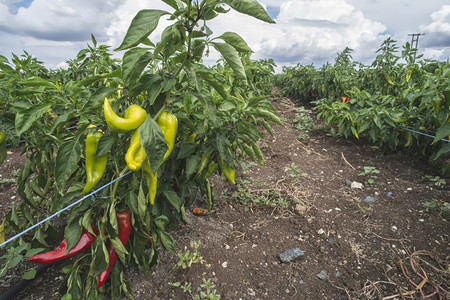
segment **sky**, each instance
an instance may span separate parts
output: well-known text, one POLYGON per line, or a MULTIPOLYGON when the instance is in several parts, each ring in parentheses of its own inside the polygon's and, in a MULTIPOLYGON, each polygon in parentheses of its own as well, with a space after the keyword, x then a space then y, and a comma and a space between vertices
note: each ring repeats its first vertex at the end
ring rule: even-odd
MULTIPOLYGON (((338 53, 343 51, 347 46, 353 49, 352 58, 369 65, 376 56, 376 52, 383 41, 390 37, 395 40, 400 48, 411 40, 411 33, 423 33, 419 39, 419 53, 430 59, 445 60, 450 59, 450 4, 448 0, 259 0, 277 24, 270 24, 233 11, 211 21, 208 25, 216 36, 227 31, 234 31, 244 38, 254 52, 252 59, 275 59, 278 72, 282 66, 290 66, 298 64, 312 64, 319 67, 326 62, 332 63, 338 53)), ((25 50, 41 61, 49 68, 57 68, 67 66, 66 61, 74 59, 79 51, 91 43, 91 32, 95 37, 98 43, 110 45, 112 50, 120 44, 132 19, 139 10, 151 8, 172 11, 172 9, 161 1, 153 0, 107 0, 103 1, 81 0, 0 0, 0 54, 10 59, 12 54, 21 55, 25 50)), ((164 25, 171 24, 162 17, 159 28, 150 36, 152 41, 158 42, 164 25)), ((217 53, 212 53, 208 59, 211 63, 219 57, 217 53)), ((121 58, 124 52, 116 52, 115 56, 121 58)))

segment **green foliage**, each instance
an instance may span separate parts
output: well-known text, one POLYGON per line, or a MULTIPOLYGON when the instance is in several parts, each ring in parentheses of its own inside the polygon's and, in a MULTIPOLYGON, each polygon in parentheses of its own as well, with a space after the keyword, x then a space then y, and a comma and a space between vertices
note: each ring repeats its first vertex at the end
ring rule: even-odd
MULTIPOLYGON (((86 200, 59 215, 65 225, 64 234, 69 248, 74 246, 83 229, 91 230, 91 224, 99 230, 98 237, 85 254, 74 257, 73 264, 63 267, 66 277, 60 289, 64 299, 102 298, 106 291, 111 299, 120 299, 122 295, 131 297, 130 288, 123 278, 123 270, 127 267, 140 267, 147 273, 159 260, 159 247, 171 252, 175 251, 174 241, 169 232, 180 222, 187 221, 185 212, 200 193, 211 209, 215 203, 208 176, 223 172, 213 166, 225 161, 233 170, 241 158, 235 154, 239 151, 262 165, 264 160, 258 141, 264 137, 259 128, 272 132, 270 122, 282 124, 268 96, 271 92, 270 84, 275 65, 273 60, 250 60, 251 50, 240 36, 230 31, 216 37, 208 26, 210 21, 231 9, 267 22, 273 22, 257 0, 235 1, 163 1, 171 6, 172 11, 142 10, 133 19, 121 45, 116 50, 124 51, 122 59, 113 59, 108 46, 98 44, 93 35, 91 45, 80 51, 75 59, 68 62, 68 69, 48 70, 27 52, 20 58, 14 55, 11 61, 0 55, 0 131, 7 132, 7 142, 17 146, 19 139, 24 140, 25 165, 18 171, 18 193, 22 201, 6 214, 6 235, 10 236, 23 230, 80 198, 86 181, 85 138, 89 132, 101 131, 104 135, 99 139, 96 156, 108 155, 107 167, 96 187, 100 187, 123 175, 118 181, 86 200), (130 105, 138 105, 146 111, 148 117, 138 130, 141 143, 157 184, 155 204, 150 203, 151 184, 141 170, 130 173, 124 158, 130 143, 132 132, 117 133, 107 126, 102 106, 105 98, 110 99, 113 110, 121 117, 130 105), (178 122, 174 148, 170 156, 164 161, 167 141, 157 121, 163 111, 177 116, 178 122), (119 241, 119 229, 116 213, 128 209, 132 212, 133 235, 124 246, 119 241), (113 244, 119 257, 107 279, 112 283, 96 289, 97 277, 108 264, 108 245, 113 244), (212 67, 205 66, 202 60, 212 46, 223 58, 212 67), (173 21, 163 30, 160 41, 149 41, 149 35, 158 28, 161 17, 173 21)), ((48 221, 45 225, 6 246, 0 277, 32 252, 49 248, 47 243, 56 237, 53 221, 48 221)), ((215 294, 210 283, 204 282, 205 298, 215 294)))
POLYGON ((285 168, 285 170, 287 173, 287 174, 291 179, 291 181, 294 185, 295 184, 300 182, 300 178, 308 176, 308 174, 303 172, 302 171, 299 166, 294 163, 290 163, 292 164, 285 168))
POLYGON ((376 178, 378 178, 378 176, 376 175, 380 174, 380 172, 376 167, 370 166, 364 166, 364 171, 357 175, 361 176, 365 176, 367 184, 372 185, 374 184, 376 178))
POLYGON ((425 60, 407 43, 399 54, 395 41, 389 38, 378 49, 376 58, 369 67, 354 61, 350 55, 352 50, 347 48, 337 56, 333 65, 328 63, 318 69, 310 65, 284 68, 282 74, 276 75, 274 83, 282 88, 282 95, 298 98, 302 101, 313 103, 319 111, 318 117, 331 126, 333 131, 337 128, 337 134, 341 136, 363 138, 372 143, 384 146, 393 151, 401 149, 415 155, 427 156, 431 165, 440 170, 443 175, 450 176, 450 165, 448 161, 450 154, 450 143, 441 140, 450 138, 450 63, 425 60), (417 131, 436 136, 434 140, 406 129, 417 131), (341 97, 348 97, 349 101, 342 102, 341 97))
MULTIPOLYGON (((269 207, 274 208, 280 208, 284 209, 288 208, 292 201, 291 199, 287 199, 283 197, 277 189, 263 188, 265 186, 255 187, 253 178, 248 179, 242 179, 237 185, 237 190, 232 193, 231 197, 236 201, 240 203, 245 206, 245 212, 253 208, 269 207)), ((298 176, 304 176, 302 172, 302 174, 295 173, 293 180, 298 178, 298 176)))
POLYGON ((202 261, 202 257, 199 251, 200 243, 201 242, 190 241, 190 246, 192 250, 187 249, 186 251, 179 251, 178 253, 178 257, 179 259, 177 263, 177 267, 180 267, 184 269, 189 268, 193 265, 192 264, 198 263, 202 261))
POLYGON ((436 212, 443 218, 447 220, 450 220, 450 207, 448 202, 445 202, 441 200, 435 199, 430 200, 432 201, 423 202, 422 204, 426 211, 427 212, 436 212))

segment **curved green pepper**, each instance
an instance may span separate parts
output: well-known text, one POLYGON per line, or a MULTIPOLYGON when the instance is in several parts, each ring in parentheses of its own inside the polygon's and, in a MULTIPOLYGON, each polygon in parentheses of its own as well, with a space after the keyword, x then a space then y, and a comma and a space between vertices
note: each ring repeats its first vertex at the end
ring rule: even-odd
POLYGON ((156 173, 154 174, 151 169, 150 163, 148 159, 145 159, 143 164, 142 166, 144 173, 146 181, 149 191, 149 200, 151 205, 153 205, 156 197, 157 187, 157 178, 158 174, 156 173))
POLYGON ((124 114, 124 118, 120 117, 115 113, 110 104, 108 99, 105 98, 103 107, 104 111, 105 118, 108 125, 113 131, 120 133, 133 130, 139 127, 145 120, 147 116, 146 112, 143 108, 139 106, 134 104, 128 107, 124 114))
POLYGON ((168 146, 168 150, 166 152, 164 156, 164 161, 166 160, 171 153, 174 147, 176 134, 178 125, 178 121, 176 116, 170 113, 164 112, 162 112, 158 120, 158 124, 160 128, 164 135, 165 142, 166 142, 168 146))
POLYGON ((83 194, 87 193, 99 182, 102 177, 107 165, 108 158, 108 154, 104 154, 100 156, 96 157, 97 148, 99 139, 104 135, 100 132, 92 132, 87 135, 86 140, 86 154, 85 152, 87 182, 83 190, 83 194))
POLYGON ((146 158, 146 154, 145 151, 140 142, 139 134, 137 129, 136 129, 133 134, 131 138, 130 145, 125 155, 125 160, 130 170, 135 171, 139 170, 141 168, 142 164, 146 158))
POLYGON ((223 161, 219 160, 219 164, 222 171, 227 179, 234 184, 235 184, 235 170, 225 161, 223 161))

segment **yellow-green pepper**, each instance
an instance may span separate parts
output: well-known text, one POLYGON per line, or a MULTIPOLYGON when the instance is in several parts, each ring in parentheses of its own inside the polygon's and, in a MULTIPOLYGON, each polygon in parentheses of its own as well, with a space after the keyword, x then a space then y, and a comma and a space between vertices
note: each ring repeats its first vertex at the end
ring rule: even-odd
POLYGON ((219 160, 219 164, 222 171, 227 179, 234 184, 235 184, 235 170, 225 161, 223 161, 219 160))
POLYGON ((125 155, 125 160, 130 170, 135 171, 139 170, 141 168, 142 164, 146 158, 146 154, 144 149, 141 144, 139 136, 138 129, 136 129, 133 134, 131 138, 130 145, 125 155))
POLYGON ((139 127, 145 120, 147 116, 146 112, 143 108, 139 106, 134 104, 128 107, 124 114, 124 118, 120 117, 115 113, 110 104, 108 99, 105 98, 103 107, 104 111, 104 115, 107 123, 110 128, 114 131, 119 133, 133 130, 139 127))
POLYGON ((176 134, 178 125, 178 121, 176 116, 170 113, 164 112, 163 111, 158 119, 158 124, 162 132, 163 132, 165 141, 168 146, 168 150, 166 152, 164 156, 164 161, 166 160, 171 153, 174 147, 176 134))
POLYGON ((157 187, 157 178, 158 174, 156 173, 154 174, 151 169, 150 163, 148 159, 145 159, 142 166, 144 173, 146 181, 149 191, 149 200, 151 205, 153 205, 156 197, 157 187))
POLYGON ((6 132, 2 131, 0 131, 0 144, 1 144, 5 141, 6 137, 6 132))
POLYGON ((107 165, 108 158, 108 154, 104 154, 97 157, 96 155, 98 143, 103 134, 97 131, 88 133, 85 143, 86 145, 85 153, 87 182, 83 190, 83 194, 85 194, 92 190, 93 187, 99 182, 102 177, 107 165))

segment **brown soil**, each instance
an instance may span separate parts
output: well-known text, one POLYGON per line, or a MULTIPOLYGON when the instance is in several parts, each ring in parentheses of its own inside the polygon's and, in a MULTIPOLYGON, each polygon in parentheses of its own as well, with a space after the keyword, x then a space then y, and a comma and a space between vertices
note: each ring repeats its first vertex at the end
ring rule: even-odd
MULTIPOLYGON (((140 270, 127 270, 123 276, 129 282, 135 299, 191 299, 207 289, 200 284, 209 279, 214 285, 215 293, 225 299, 400 299, 421 299, 435 292, 431 299, 450 299, 449 288, 450 276, 449 262, 450 248, 448 215, 440 216, 437 210, 426 210, 424 203, 437 203, 448 210, 449 185, 437 186, 424 176, 434 175, 424 162, 399 153, 389 153, 361 141, 327 136, 323 130, 309 132, 309 139, 298 141, 300 131, 294 128, 293 120, 296 116, 296 108, 289 100, 276 98, 273 102, 286 126, 274 125, 274 137, 268 136, 261 144, 266 161, 264 166, 244 164, 238 173, 237 186, 232 185, 221 178, 214 178, 216 197, 215 212, 205 216, 188 215, 189 224, 179 226, 172 234, 176 242, 177 252, 185 252, 193 241, 200 241, 201 261, 186 269, 176 268, 179 257, 161 250, 160 262, 148 279, 140 270), (351 182, 365 183, 369 176, 359 175, 365 166, 372 166, 381 172, 370 186, 367 182, 361 189, 350 187, 351 182), (277 255, 291 248, 300 248, 305 255, 292 262, 282 263, 277 255), (190 292, 184 292, 178 284, 192 283, 190 292), (373 203, 364 202, 366 196, 376 197, 373 203), (321 279, 316 275, 326 270, 326 278, 321 279), (283 203, 289 204, 285 209, 283 203)), ((17 299, 59 299, 58 286, 63 277, 61 269, 67 262, 54 265, 43 275, 29 284, 17 299)), ((7 161, 0 167, 1 180, 14 178, 13 173, 23 162, 19 149, 12 149, 7 161)), ((14 183, 0 183, 0 218, 5 214, 13 201, 17 201, 14 183)), ((9 289, 19 278, 12 276, 0 285, 0 295, 9 289)), ((200 202, 194 205, 200 207, 204 204, 200 202)))

